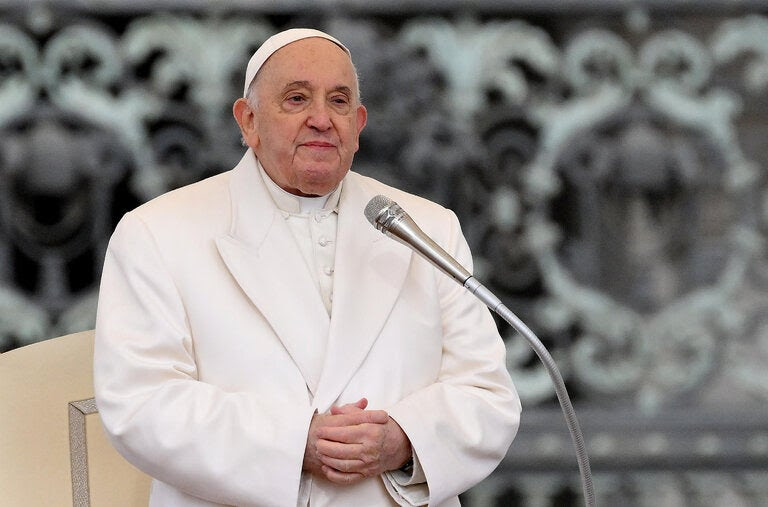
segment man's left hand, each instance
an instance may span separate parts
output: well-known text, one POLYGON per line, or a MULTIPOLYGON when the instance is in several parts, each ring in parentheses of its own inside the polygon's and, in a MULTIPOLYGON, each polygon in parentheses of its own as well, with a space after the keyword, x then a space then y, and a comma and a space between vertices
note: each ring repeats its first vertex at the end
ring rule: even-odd
MULTIPOLYGON (((365 423, 357 425, 320 428, 318 435, 317 448, 319 460, 323 463, 322 471, 328 480, 341 484, 349 484, 401 467, 412 455, 411 442, 397 423, 390 416, 384 424, 365 423)), ((356 405, 346 405, 342 407, 333 407, 330 413, 335 415, 362 410, 356 405)))

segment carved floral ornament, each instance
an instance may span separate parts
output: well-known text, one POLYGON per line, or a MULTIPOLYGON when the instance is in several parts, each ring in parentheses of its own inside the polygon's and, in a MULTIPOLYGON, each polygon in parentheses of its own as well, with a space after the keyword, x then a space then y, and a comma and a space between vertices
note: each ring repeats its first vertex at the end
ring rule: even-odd
MULTIPOLYGON (((546 296, 535 302, 538 324, 555 332, 579 328, 574 346, 563 354, 572 376, 591 390, 611 394, 635 393, 638 403, 649 409, 701 385, 720 365, 717 340, 726 337, 732 342, 747 338, 733 322, 757 318, 734 303, 748 283, 749 272, 763 265, 764 208, 744 209, 739 204, 756 198, 763 207, 765 193, 754 186, 764 180, 760 167, 742 153, 735 124, 744 101, 735 91, 712 85, 715 67, 750 52, 745 74, 748 92, 757 93, 765 90, 768 23, 764 18, 752 17, 723 24, 707 45, 683 31, 671 30, 651 36, 635 51, 618 35, 598 28, 577 34, 561 52, 540 29, 518 22, 478 24, 465 21, 454 27, 443 21, 415 23, 403 31, 406 44, 422 44, 445 75, 456 128, 470 136, 476 116, 486 112, 482 99, 489 86, 498 89, 504 100, 523 109, 524 120, 538 132, 538 148, 528 161, 499 169, 526 173, 514 187, 496 188, 484 217, 488 226, 525 244, 546 289, 546 296), (529 83, 518 66, 522 64, 570 91, 565 100, 529 83), (578 226, 563 224, 556 207, 565 203, 578 226)), ((540 369, 514 372, 531 402, 551 395, 548 378, 540 369)), ((530 352, 508 339, 511 369, 530 360, 530 352)), ((480 259, 481 272, 490 267, 480 259)), ((748 390, 762 397, 765 391, 748 390)))
MULTIPOLYGON (((768 212, 765 169, 743 151, 738 124, 746 109, 768 86, 768 19, 756 16, 724 21, 706 38, 678 29, 629 35, 605 28, 578 29, 557 43, 545 28, 520 20, 414 18, 388 33, 374 17, 351 24, 340 18, 328 21, 356 56, 371 119, 355 167, 456 208, 476 255, 476 272, 550 340, 566 375, 590 399, 632 395, 636 403, 649 409, 696 390, 706 379, 719 378, 747 396, 767 397, 763 385, 753 380, 755 361, 724 374, 723 361, 745 356, 763 337, 756 324, 768 304, 760 294, 767 280, 764 249, 768 212), (718 78, 727 65, 740 66, 732 82, 718 78)), ((52 29, 44 38, 7 23, 0 26, 0 159, 2 206, 0 305, 19 318, 1 318, 0 335, 23 343, 92 323, 99 258, 126 194, 137 204, 169 189, 231 166, 242 151, 229 111, 247 55, 278 27, 259 19, 150 15, 132 20, 121 31, 86 19, 52 29), (61 214, 43 221, 28 196, 57 199, 61 214), (72 262, 91 263, 91 283, 73 289, 72 262), (36 282, 23 284, 12 273, 20 258, 34 267, 36 282)), ((551 399, 549 381, 512 336, 507 339, 511 369, 528 404, 551 399)))

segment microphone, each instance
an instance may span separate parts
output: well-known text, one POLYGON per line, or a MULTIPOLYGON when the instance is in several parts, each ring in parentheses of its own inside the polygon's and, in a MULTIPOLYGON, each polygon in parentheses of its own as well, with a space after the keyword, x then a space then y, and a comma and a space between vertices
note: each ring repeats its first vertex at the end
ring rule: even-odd
POLYGON ((364 213, 369 222, 378 230, 412 249, 460 284, 464 285, 472 276, 465 268, 421 230, 408 214, 396 203, 388 197, 381 195, 377 195, 371 199, 365 208, 364 213))
POLYGON ((595 507, 595 500, 591 469, 584 439, 574 410, 561 375, 553 358, 535 334, 489 290, 478 281, 450 255, 427 235, 421 229, 399 205, 385 195, 377 195, 370 200, 364 210, 365 217, 378 230, 415 251, 440 270, 462 285, 507 322, 526 339, 545 367, 554 385, 556 394, 562 409, 575 449, 586 507, 595 507))
POLYGON ((441 271, 463 286, 487 305, 492 311, 497 312, 504 306, 501 301, 466 270, 463 266, 428 236, 398 204, 391 199, 383 195, 377 195, 370 200, 365 208, 364 213, 369 222, 378 230, 408 247, 423 257, 441 271))

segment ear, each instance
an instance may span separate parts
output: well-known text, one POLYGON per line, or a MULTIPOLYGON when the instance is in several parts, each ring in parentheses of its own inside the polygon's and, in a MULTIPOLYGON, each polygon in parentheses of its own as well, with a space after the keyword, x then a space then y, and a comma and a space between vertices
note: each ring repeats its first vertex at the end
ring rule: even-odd
POLYGON ((248 146, 254 149, 259 144, 258 127, 258 123, 255 112, 245 98, 239 98, 233 105, 233 114, 240 128, 242 136, 248 146))
POLYGON ((364 105, 359 105, 356 111, 357 127, 357 133, 356 152, 359 147, 359 136, 365 126, 367 122, 367 110, 364 105))

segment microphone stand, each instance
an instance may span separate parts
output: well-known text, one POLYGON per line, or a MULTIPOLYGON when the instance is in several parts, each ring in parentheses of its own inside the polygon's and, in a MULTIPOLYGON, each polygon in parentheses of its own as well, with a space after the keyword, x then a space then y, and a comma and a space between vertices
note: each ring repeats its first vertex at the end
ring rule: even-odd
POLYGON ((369 202, 364 212, 366 217, 373 226, 385 234, 415 251, 440 270, 463 286, 500 316, 526 339, 544 365, 554 385, 556 394, 562 409, 576 452, 586 507, 595 507, 595 502, 591 471, 585 444, 577 418, 561 375, 554 360, 541 342, 531 330, 490 291, 485 287, 443 249, 421 230, 408 214, 395 202, 383 195, 378 195, 369 202))
POLYGON ((526 339, 544 365, 554 385, 556 394, 562 409, 575 448, 581 479, 584 498, 587 507, 596 507, 590 464, 584 441, 577 418, 561 375, 554 360, 541 342, 531 330, 489 290, 471 275, 462 285, 501 317, 526 339))

